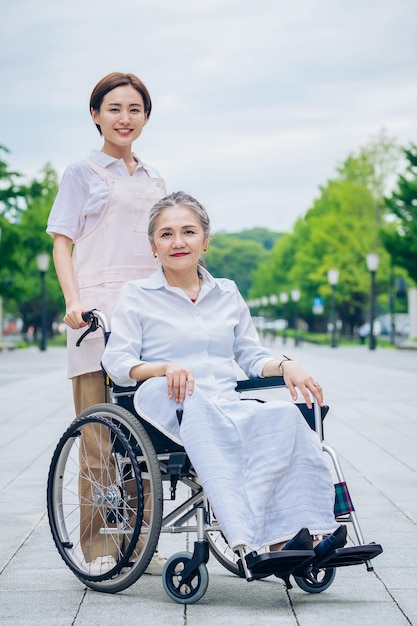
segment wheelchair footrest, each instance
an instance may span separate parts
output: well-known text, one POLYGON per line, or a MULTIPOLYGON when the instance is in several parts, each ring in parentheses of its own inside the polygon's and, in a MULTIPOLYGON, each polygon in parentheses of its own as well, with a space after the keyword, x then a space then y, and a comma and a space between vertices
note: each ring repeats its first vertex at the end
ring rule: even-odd
POLYGON ((365 563, 365 562, 374 558, 383 552, 381 545, 373 543, 369 544, 337 549, 335 551, 322 561, 313 565, 318 568, 324 567, 327 568, 332 568, 341 567, 365 563))
POLYGON ((282 551, 264 553, 259 555, 251 553, 246 556, 246 562, 248 567, 254 576, 265 576, 274 575, 286 579, 295 570, 311 562, 315 552, 311 550, 284 550, 282 551))

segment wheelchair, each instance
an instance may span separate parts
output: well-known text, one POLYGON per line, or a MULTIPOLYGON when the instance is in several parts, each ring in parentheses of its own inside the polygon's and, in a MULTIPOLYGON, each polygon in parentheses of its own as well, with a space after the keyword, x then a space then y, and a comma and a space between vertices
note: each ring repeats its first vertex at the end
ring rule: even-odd
MULTIPOLYGON (((300 589, 311 594, 321 593, 331 585, 339 568, 363 563, 372 572, 371 560, 382 552, 382 547, 375 543, 365 543, 343 473, 335 452, 323 442, 323 422, 329 407, 297 405, 311 428, 315 430, 321 441, 323 450, 331 459, 337 481, 335 485, 335 519, 340 523, 351 523, 355 540, 350 536, 350 546, 338 549, 321 562, 316 563, 307 576, 301 567, 310 561, 315 552, 300 550, 275 552, 272 568, 268 554, 248 555, 242 550, 232 551, 224 536, 184 449, 140 417, 133 408, 133 398, 136 388, 118 387, 104 374, 111 401, 90 407, 73 421, 58 442, 50 464, 47 486, 47 507, 49 523, 54 542, 63 560, 81 582, 93 590, 106 593, 117 593, 133 585, 144 573, 155 551, 161 533, 196 533, 193 551, 184 551, 172 555, 165 564, 162 579, 164 590, 171 599, 180 604, 193 604, 203 597, 209 582, 207 564, 210 553, 231 573, 248 581, 274 576, 285 581, 287 588, 292 588, 290 576, 300 589), (115 554, 115 564, 109 569, 91 572, 82 548, 83 542, 101 541, 101 554, 115 554), (83 442, 86 435, 93 436, 100 453, 98 461, 92 467, 83 442), (88 498, 80 489, 81 480, 88 485, 88 498), (171 505, 164 506, 168 499, 171 505)), ((286 386, 282 377, 239 380, 236 389, 240 392, 286 386)), ((79 341, 88 333, 101 329, 106 341, 110 331, 106 318, 100 311, 94 310, 84 314, 84 319, 91 324, 79 341)), ((181 421, 181 410, 176 414, 181 421)))

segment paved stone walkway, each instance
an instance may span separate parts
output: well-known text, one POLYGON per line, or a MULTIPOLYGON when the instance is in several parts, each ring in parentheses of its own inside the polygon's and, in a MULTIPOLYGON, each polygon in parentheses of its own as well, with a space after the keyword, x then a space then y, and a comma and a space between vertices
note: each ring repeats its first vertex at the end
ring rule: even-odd
MULTIPOLYGON (((248 583, 230 574, 212 557, 208 564, 210 579, 207 592, 199 603, 185 607, 174 603, 165 595, 160 578, 144 576, 128 590, 116 595, 99 594, 86 589, 64 565, 53 544, 47 521, 45 499, 47 472, 56 442, 72 418, 71 388, 66 378, 65 349, 49 348, 43 354, 36 348, 0 353, 0 624, 42 626, 103 626, 127 623, 144 626, 175 625, 240 625, 321 626, 346 624, 366 626, 404 626, 417 623, 417 352, 379 349, 372 353, 364 346, 331 349, 306 345, 298 348, 276 342, 272 347, 277 356, 283 352, 300 360, 324 387, 331 410, 325 422, 326 441, 336 449, 345 474, 365 538, 382 544, 385 552, 374 561, 375 571, 369 574, 363 565, 340 569, 332 586, 323 594, 309 595, 296 587, 287 593, 282 582, 274 578, 248 583)), ((161 535, 160 550, 167 555, 184 549, 188 538, 184 535, 161 535)))

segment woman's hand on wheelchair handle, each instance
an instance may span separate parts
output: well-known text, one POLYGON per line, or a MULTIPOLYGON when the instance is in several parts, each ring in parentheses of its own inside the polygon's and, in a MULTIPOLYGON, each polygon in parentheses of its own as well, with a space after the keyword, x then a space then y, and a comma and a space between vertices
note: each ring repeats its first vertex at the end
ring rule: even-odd
POLYGON ((71 329, 79 329, 88 325, 84 320, 81 314, 89 309, 83 305, 78 301, 71 305, 67 305, 66 313, 63 319, 64 323, 68 325, 71 329))

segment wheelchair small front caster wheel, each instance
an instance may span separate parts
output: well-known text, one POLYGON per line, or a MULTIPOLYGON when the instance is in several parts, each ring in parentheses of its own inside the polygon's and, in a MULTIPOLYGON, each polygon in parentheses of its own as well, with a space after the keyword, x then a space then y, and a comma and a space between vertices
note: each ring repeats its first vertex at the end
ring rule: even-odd
POLYGON ((327 569, 321 569, 313 572, 312 574, 315 581, 314 583, 307 578, 294 576, 295 581, 298 586, 303 590, 311 594, 315 594, 320 593, 326 590, 333 582, 336 575, 336 568, 329 568, 327 569))
POLYGON ((182 581, 182 573, 186 566, 192 558, 192 553, 186 552, 181 552, 175 554, 169 558, 164 567, 162 575, 162 579, 164 590, 171 599, 177 603, 182 604, 190 604, 195 603, 201 599, 207 590, 208 584, 208 572, 205 564, 201 563, 198 567, 186 581, 182 581))

